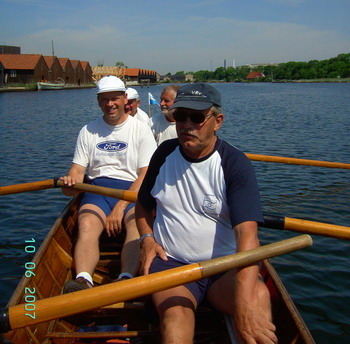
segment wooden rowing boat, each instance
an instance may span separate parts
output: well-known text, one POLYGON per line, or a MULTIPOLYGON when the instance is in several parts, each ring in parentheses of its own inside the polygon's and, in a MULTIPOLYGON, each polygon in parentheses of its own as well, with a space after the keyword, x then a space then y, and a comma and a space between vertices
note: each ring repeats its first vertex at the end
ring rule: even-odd
MULTIPOLYGON (((5 338, 14 344, 34 343, 38 344, 61 343, 65 344, 86 343, 159 343, 160 337, 157 320, 152 312, 146 312, 147 297, 135 300, 118 303, 92 311, 62 319, 53 320, 13 330, 4 334, 5 338)), ((78 197, 70 202, 56 222, 35 255, 31 263, 26 268, 35 272, 23 277, 9 302, 7 307, 22 304, 28 312, 35 310, 35 301, 61 294, 64 283, 73 277, 73 265, 72 250, 77 227, 78 197)), ((311 335, 276 272, 268 261, 263 261, 263 277, 270 290, 273 309, 274 321, 277 327, 277 333, 280 343, 315 343, 311 335)), ((225 317, 204 304, 196 312, 196 328, 195 343, 231 343, 230 334, 230 326, 226 326, 225 317)), ((116 276, 120 266, 120 251, 122 244, 121 235, 113 241, 101 237, 101 258, 93 277, 96 285, 110 283, 116 276)), ((33 251, 34 244, 28 243, 29 251, 33 251)))
POLYGON ((37 87, 38 91, 43 90, 60 90, 64 88, 65 84, 64 80, 62 78, 58 78, 57 80, 53 82, 49 82, 45 81, 37 82, 37 87))

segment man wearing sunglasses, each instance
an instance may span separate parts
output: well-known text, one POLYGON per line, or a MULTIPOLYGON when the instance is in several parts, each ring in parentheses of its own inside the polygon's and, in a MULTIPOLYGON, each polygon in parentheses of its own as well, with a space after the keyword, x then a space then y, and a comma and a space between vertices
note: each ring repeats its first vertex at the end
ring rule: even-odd
MULTIPOLYGON (((259 193, 253 169, 248 158, 240 151, 219 138, 215 135, 223 123, 224 117, 221 110, 221 96, 214 87, 203 83, 194 83, 179 88, 173 107, 178 138, 166 141, 158 147, 151 160, 147 173, 140 189, 136 209, 136 220, 140 234, 141 256, 141 274, 147 274, 255 248, 259 245, 257 233, 257 222, 263 221, 260 205, 259 193)), ((160 318, 163 343, 192 343, 195 323, 195 309, 205 299, 219 310, 231 316, 234 322, 239 343, 276 343, 275 328, 272 321, 269 293, 265 285, 259 278, 259 268, 258 264, 234 270, 198 281, 153 294, 152 298, 160 318)))

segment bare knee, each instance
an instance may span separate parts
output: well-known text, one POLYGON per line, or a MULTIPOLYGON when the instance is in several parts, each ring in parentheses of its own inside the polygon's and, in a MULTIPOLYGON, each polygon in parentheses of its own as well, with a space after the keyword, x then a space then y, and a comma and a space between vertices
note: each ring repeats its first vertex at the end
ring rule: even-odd
POLYGON ((90 240, 94 240, 94 241, 98 240, 103 230, 104 226, 99 218, 92 214, 83 214, 79 216, 78 225, 79 223, 78 230, 78 240, 88 241, 90 240))
POLYGON ((179 343, 184 344, 193 342, 195 322, 194 310, 192 308, 180 306, 174 306, 169 308, 163 309, 161 306, 158 310, 160 316, 161 322, 161 331, 163 339, 163 343, 179 343))

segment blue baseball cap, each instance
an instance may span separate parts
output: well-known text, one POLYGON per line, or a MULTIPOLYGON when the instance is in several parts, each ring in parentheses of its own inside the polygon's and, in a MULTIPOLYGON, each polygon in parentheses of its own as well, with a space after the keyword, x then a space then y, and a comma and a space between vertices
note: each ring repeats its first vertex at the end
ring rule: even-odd
POLYGON ((212 86, 206 83, 193 83, 181 87, 177 92, 176 98, 175 98, 174 103, 170 108, 170 110, 176 108, 187 108, 197 110, 205 110, 209 108, 214 105, 221 107, 221 96, 219 92, 212 86))

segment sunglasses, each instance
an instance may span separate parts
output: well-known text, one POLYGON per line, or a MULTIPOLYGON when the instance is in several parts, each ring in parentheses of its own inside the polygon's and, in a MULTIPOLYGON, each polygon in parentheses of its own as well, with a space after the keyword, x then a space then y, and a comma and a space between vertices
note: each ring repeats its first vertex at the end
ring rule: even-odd
POLYGON ((208 118, 214 115, 211 114, 207 115, 200 113, 191 113, 187 114, 182 112, 176 111, 173 115, 175 121, 180 122, 185 122, 188 117, 190 119, 192 123, 198 124, 202 123, 208 118))

